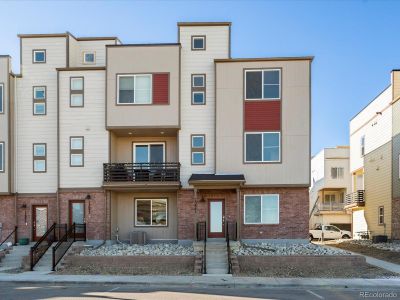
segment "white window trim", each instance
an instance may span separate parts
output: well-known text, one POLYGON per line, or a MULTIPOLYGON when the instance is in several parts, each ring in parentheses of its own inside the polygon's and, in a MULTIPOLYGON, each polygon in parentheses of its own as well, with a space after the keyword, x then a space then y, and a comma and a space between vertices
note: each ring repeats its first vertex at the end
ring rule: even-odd
MULTIPOLYGON (((133 163, 136 163, 136 153, 135 149, 137 145, 148 145, 146 146, 150 147, 150 145, 163 145, 163 162, 165 162, 166 149, 165 142, 147 142, 149 143, 143 142, 145 143, 133 143, 133 163)), ((150 151, 148 151, 148 161, 150 161, 150 151)))
POLYGON ((44 50, 33 50, 33 62, 36 63, 45 63, 46 61, 46 51, 44 50), (44 61, 37 61, 36 58, 36 53, 37 53, 40 52, 44 53, 44 61))
POLYGON ((385 224, 384 211, 384 206, 379 206, 378 209, 378 225, 383 225, 385 224), (383 222, 380 222, 381 218, 382 216, 383 222), (382 215, 381 212, 381 208, 382 210, 382 215))
POLYGON ((193 91, 192 94, 192 103, 195 104, 204 104, 205 102, 205 92, 203 91, 193 91), (194 97, 195 94, 203 94, 203 101, 201 102, 195 102, 194 97))
POLYGON ((203 74, 194 74, 192 77, 192 87, 197 88, 205 87, 205 75, 203 74), (196 77, 202 77, 203 81, 203 85, 199 86, 195 86, 194 83, 195 76, 196 77))
POLYGON ((1 114, 4 113, 4 102, 5 104, 4 97, 4 85, 5 84, 1 83, 0 84, 1 93, 0 91, 1 100, 0 98, 1 107, 0 112, 1 114))
POLYGON ((1 141, 3 142, 0 142, 0 148, 1 150, 0 155, 0 159, 2 163, 0 165, 0 172, 5 172, 5 142, 1 141))
POLYGON ((117 104, 120 105, 149 105, 153 103, 153 89, 152 91, 153 85, 153 78, 152 74, 148 73, 144 73, 146 74, 121 74, 117 75, 117 104), (119 78, 121 78, 122 77, 133 77, 134 79, 134 96, 133 103, 120 103, 119 98, 119 78), (150 78, 150 101, 147 103, 137 103, 135 102, 136 96, 136 77, 139 76, 149 76, 150 78))
POLYGON ((96 64, 96 52, 94 51, 83 51, 83 64, 90 65, 96 64), (91 62, 86 61, 86 54, 93 54, 94 56, 94 60, 95 61, 91 62))
POLYGON ((47 97, 46 93, 47 95, 46 87, 42 86, 35 86, 33 87, 33 91, 34 95, 33 96, 34 100, 46 100, 46 95, 47 97), (44 97, 42 98, 37 98, 36 96, 36 92, 38 89, 39 91, 42 90, 44 91, 44 97))
POLYGON ((281 132, 277 131, 267 131, 265 132, 245 132, 244 145, 244 159, 245 163, 256 163, 254 164, 261 163, 280 163, 281 161, 281 149, 282 145, 281 136, 281 132), (278 133, 279 137, 279 160, 268 161, 264 160, 264 150, 263 152, 264 144, 264 133, 278 133), (262 140, 261 138, 262 148, 262 160, 260 161, 247 161, 246 157, 247 151, 247 146, 246 139, 247 135, 251 135, 252 134, 261 134, 262 140))
POLYGON ((207 49, 205 47, 205 36, 193 36, 192 39, 192 49, 195 50, 203 50, 207 49), (203 41, 203 46, 202 48, 198 48, 194 47, 194 43, 195 39, 202 39, 203 41))
POLYGON ((193 148, 199 148, 197 149, 205 148, 205 136, 203 135, 192 135, 191 146, 193 148), (203 142, 201 147, 198 147, 194 146, 193 142, 194 138, 202 138, 203 142))
POLYGON ((205 152, 201 151, 196 151, 198 152, 192 152, 192 165, 204 165, 205 163, 205 152), (201 154, 203 155, 203 159, 201 163, 197 162, 194 161, 194 155, 196 154, 201 154))
POLYGON ((280 200, 280 195, 278 194, 247 194, 249 195, 244 195, 244 210, 243 221, 245 225, 275 225, 280 224, 280 200), (263 218, 262 213, 263 209, 263 205, 262 196, 277 196, 278 200, 278 216, 277 223, 264 223, 262 219, 263 218), (261 200, 261 222, 259 223, 247 223, 246 220, 246 197, 250 197, 253 196, 259 196, 261 197, 260 202, 261 200))
POLYGON ((365 135, 362 135, 360 139, 360 156, 363 157, 365 156, 365 135))
POLYGON ((168 225, 168 203, 167 198, 156 199, 142 198, 141 198, 134 199, 135 203, 135 210, 134 214, 135 222, 135 226, 140 227, 167 227, 168 225), (166 207, 166 224, 164 225, 152 225, 152 214, 153 200, 157 200, 158 201, 160 200, 165 201, 166 207), (150 201, 151 205, 150 206, 151 219, 149 220, 151 221, 150 225, 142 225, 137 223, 137 211, 138 213, 137 206, 137 202, 138 200, 141 201, 150 201))
POLYGON ((252 69, 250 70, 245 70, 244 83, 245 81, 244 92, 245 100, 248 101, 252 101, 267 100, 265 101, 272 100, 281 100, 282 79, 281 73, 281 69, 252 69), (264 98, 264 71, 279 71, 279 97, 277 98, 264 98), (261 70, 262 76, 261 82, 262 86, 262 89, 261 94, 262 92, 262 96, 261 98, 253 99, 248 99, 246 94, 247 88, 247 79, 246 81, 247 76, 246 76, 248 72, 260 72, 261 70))

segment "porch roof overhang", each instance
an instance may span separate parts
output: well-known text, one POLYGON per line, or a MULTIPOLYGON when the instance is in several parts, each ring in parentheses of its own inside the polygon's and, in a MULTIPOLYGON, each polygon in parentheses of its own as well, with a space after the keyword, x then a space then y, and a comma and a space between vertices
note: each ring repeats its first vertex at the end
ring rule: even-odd
POLYGON ((125 191, 130 192, 128 191, 143 192, 153 191, 164 192, 177 191, 181 186, 180 181, 171 181, 167 182, 103 182, 103 186, 105 190, 116 191, 125 191))
POLYGON ((208 188, 237 188, 241 186, 245 183, 245 178, 243 174, 192 174, 188 181, 192 186, 205 189, 208 188))

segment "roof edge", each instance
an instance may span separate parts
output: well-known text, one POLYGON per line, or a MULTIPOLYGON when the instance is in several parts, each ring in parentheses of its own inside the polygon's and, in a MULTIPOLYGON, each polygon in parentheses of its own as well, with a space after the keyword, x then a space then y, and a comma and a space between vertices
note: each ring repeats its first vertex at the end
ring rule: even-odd
POLYGON ((93 71, 102 70, 106 70, 106 67, 98 67, 92 66, 94 67, 78 67, 56 68, 57 71, 93 71))
POLYGON ((298 57, 274 57, 254 58, 236 58, 218 59, 214 59, 214 62, 217 63, 239 62, 244 62, 263 61, 289 61, 304 60, 313 61, 314 57, 315 56, 302 56, 298 57))
POLYGON ((145 43, 143 44, 121 44, 115 45, 109 44, 111 45, 106 45, 106 47, 149 47, 166 46, 181 46, 181 43, 151 43, 145 44, 145 43))
POLYGON ((177 25, 178 27, 183 26, 230 26, 233 24, 230 22, 178 22, 177 25))

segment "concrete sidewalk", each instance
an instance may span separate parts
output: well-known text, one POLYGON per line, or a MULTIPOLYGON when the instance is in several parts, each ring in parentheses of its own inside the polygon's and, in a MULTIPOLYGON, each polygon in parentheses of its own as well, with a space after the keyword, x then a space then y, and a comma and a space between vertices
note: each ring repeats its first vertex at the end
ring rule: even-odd
POLYGON ((148 286, 181 286, 204 287, 239 287, 243 288, 266 287, 280 287, 284 286, 291 287, 299 287, 303 286, 312 287, 355 287, 387 287, 400 286, 400 277, 384 279, 364 279, 360 278, 356 279, 346 278, 341 279, 323 278, 274 278, 252 277, 214 276, 123 276, 101 275, 62 275, 44 274, 40 272, 26 272, 17 274, 0 274, 0 282, 42 283, 49 283, 98 284, 124 284, 148 286))

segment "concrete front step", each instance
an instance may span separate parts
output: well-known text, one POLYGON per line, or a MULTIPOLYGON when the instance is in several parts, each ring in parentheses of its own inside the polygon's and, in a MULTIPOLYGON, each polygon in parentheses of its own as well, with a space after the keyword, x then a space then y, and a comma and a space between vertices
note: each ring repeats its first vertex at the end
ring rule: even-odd
POLYGON ((207 274, 220 274, 225 275, 223 274, 228 274, 228 268, 218 268, 208 269, 207 267, 207 274))

